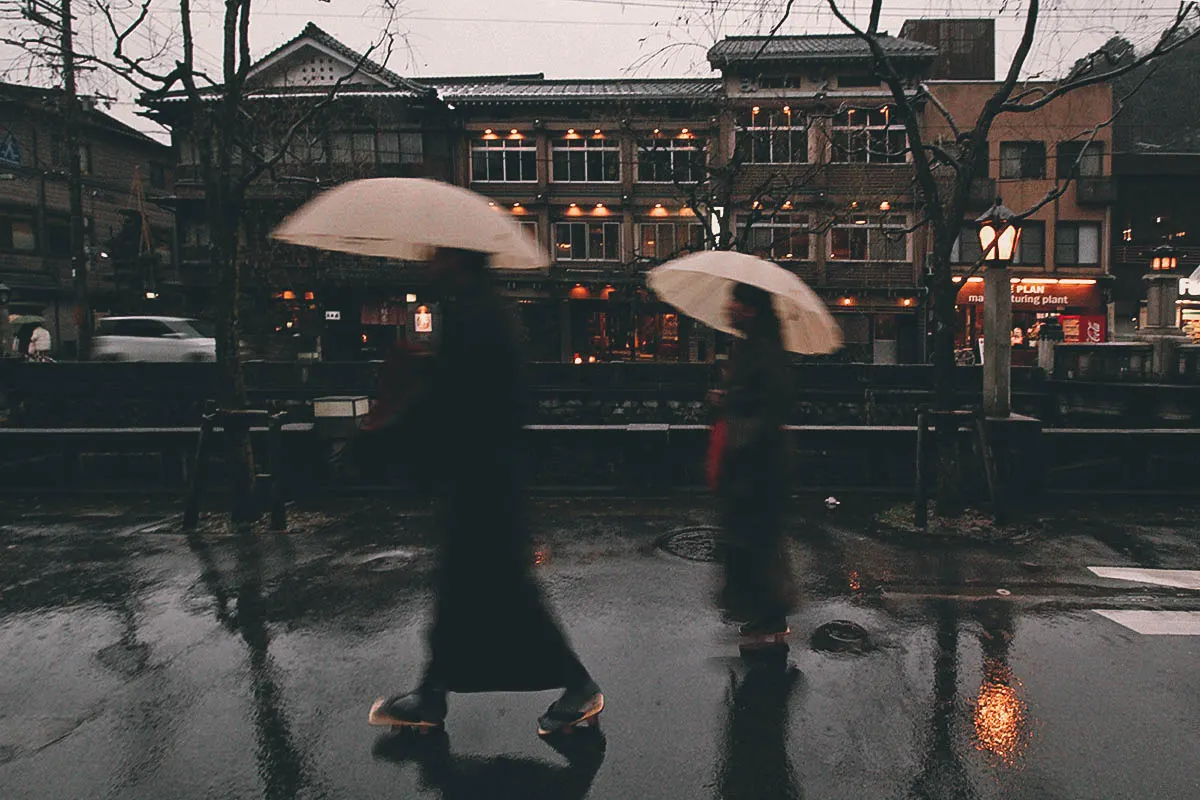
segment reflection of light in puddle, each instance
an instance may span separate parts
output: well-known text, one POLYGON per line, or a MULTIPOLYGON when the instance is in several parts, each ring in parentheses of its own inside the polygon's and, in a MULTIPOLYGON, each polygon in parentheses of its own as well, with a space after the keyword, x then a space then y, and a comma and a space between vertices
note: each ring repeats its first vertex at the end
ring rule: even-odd
POLYGON ((853 571, 853 570, 848 573, 848 582, 850 590, 856 592, 861 591, 861 583, 859 571, 853 571))
POLYGON ((994 754, 1011 767, 1027 747, 1031 734, 1028 728, 1028 712, 1026 703, 1019 697, 1020 682, 1013 678, 1007 666, 995 659, 988 659, 985 663, 985 677, 978 697, 974 702, 974 742, 977 750, 994 754))

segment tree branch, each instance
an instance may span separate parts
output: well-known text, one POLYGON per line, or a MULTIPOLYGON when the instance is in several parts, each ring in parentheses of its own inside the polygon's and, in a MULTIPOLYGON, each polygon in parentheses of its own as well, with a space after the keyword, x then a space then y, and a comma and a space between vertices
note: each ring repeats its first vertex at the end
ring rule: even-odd
POLYGON ((1027 113, 1044 107, 1061 96, 1088 86, 1110 82, 1153 61, 1165 56, 1200 36, 1200 26, 1180 35, 1188 16, 1195 14, 1200 16, 1200 4, 1194 2, 1182 3, 1174 23, 1164 31, 1153 49, 1147 53, 1120 67, 1068 80, 1048 91, 1043 87, 1033 87, 1006 100, 1001 107, 1002 112, 1027 113), (1025 98, 1037 96, 1036 100, 1022 102, 1025 98))

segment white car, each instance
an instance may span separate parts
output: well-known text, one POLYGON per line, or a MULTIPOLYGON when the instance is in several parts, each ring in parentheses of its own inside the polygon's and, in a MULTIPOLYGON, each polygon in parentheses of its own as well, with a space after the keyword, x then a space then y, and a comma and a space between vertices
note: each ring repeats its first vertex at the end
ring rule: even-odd
POLYGON ((100 361, 207 362, 215 361, 216 352, 215 339, 202 330, 205 325, 195 320, 182 318, 149 316, 105 317, 100 322, 92 345, 92 359, 100 361))

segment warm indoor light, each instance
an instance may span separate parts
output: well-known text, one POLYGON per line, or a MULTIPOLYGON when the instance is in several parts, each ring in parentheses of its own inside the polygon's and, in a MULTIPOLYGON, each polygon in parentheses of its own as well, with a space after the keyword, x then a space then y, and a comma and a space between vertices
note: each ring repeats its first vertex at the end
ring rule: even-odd
POLYGON ((407 293, 405 299, 407 303, 416 303, 418 299, 417 295, 412 293, 407 293))
POLYGON ((755 105, 752 109, 752 114, 758 115, 757 114, 761 112, 760 111, 760 107, 755 105))
POLYGON ((295 292, 291 290, 285 290, 282 296, 284 300, 295 300, 296 296, 295 292))
POLYGON ((1178 266, 1178 261, 1179 251, 1169 245, 1162 245, 1154 249, 1151 263, 1152 271, 1156 273, 1167 273, 1175 271, 1178 266))
POLYGON ((793 207, 793 203, 789 200, 783 203, 780 210, 791 210, 793 207))
POLYGON ((782 110, 783 110, 783 113, 788 114, 790 115, 791 111, 790 106, 785 105, 782 110))
POLYGON ((844 297, 841 302, 842 305, 847 306, 851 306, 854 302, 853 298, 849 297, 844 297))
POLYGON ((879 210, 886 212, 891 210, 891 205, 889 201, 885 200, 880 203, 879 210))
POLYGON ((150 290, 146 290, 145 295, 146 299, 151 300, 157 299, 159 295, 156 291, 150 290))
POLYGON ((604 209, 605 205, 602 203, 597 203, 595 207, 597 209, 604 209))
POLYGON ((902 301, 902 305, 906 307, 912 306, 913 302, 912 298, 904 298, 902 301))
POLYGON ((315 293, 312 291, 307 291, 304 295, 304 300, 311 301, 315 299, 315 293))

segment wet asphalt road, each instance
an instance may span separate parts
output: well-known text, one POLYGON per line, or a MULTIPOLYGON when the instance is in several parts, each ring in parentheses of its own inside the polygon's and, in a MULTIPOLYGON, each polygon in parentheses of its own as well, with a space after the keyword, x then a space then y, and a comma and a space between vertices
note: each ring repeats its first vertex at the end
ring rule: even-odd
POLYGON ((0 531, 0 795, 5 798, 1068 798, 1200 798, 1200 636, 1142 635, 1097 614, 1094 609, 1200 610, 1200 592, 1097 578, 1087 565, 1138 565, 1163 569, 1200 569, 1200 531, 1194 509, 1083 509, 1058 512, 1040 534, 998 546, 933 545, 871 535, 852 509, 829 517, 810 501, 791 527, 807 605, 792 618, 791 668, 742 663, 710 601, 716 568, 654 546, 665 533, 692 529, 671 542, 683 555, 703 558, 710 515, 701 501, 541 500, 537 516, 539 573, 580 654, 609 696, 600 737, 576 736, 559 752, 537 739, 534 720, 555 695, 452 695, 447 738, 398 739, 365 725, 371 699, 408 688, 420 669, 428 608, 430 514, 349 500, 295 516, 298 532, 243 541, 215 530, 187 538, 161 507, 27 505, 9 513, 0 531), (828 654, 810 648, 811 631, 832 618, 857 621, 871 633, 872 647, 862 655, 828 654))

